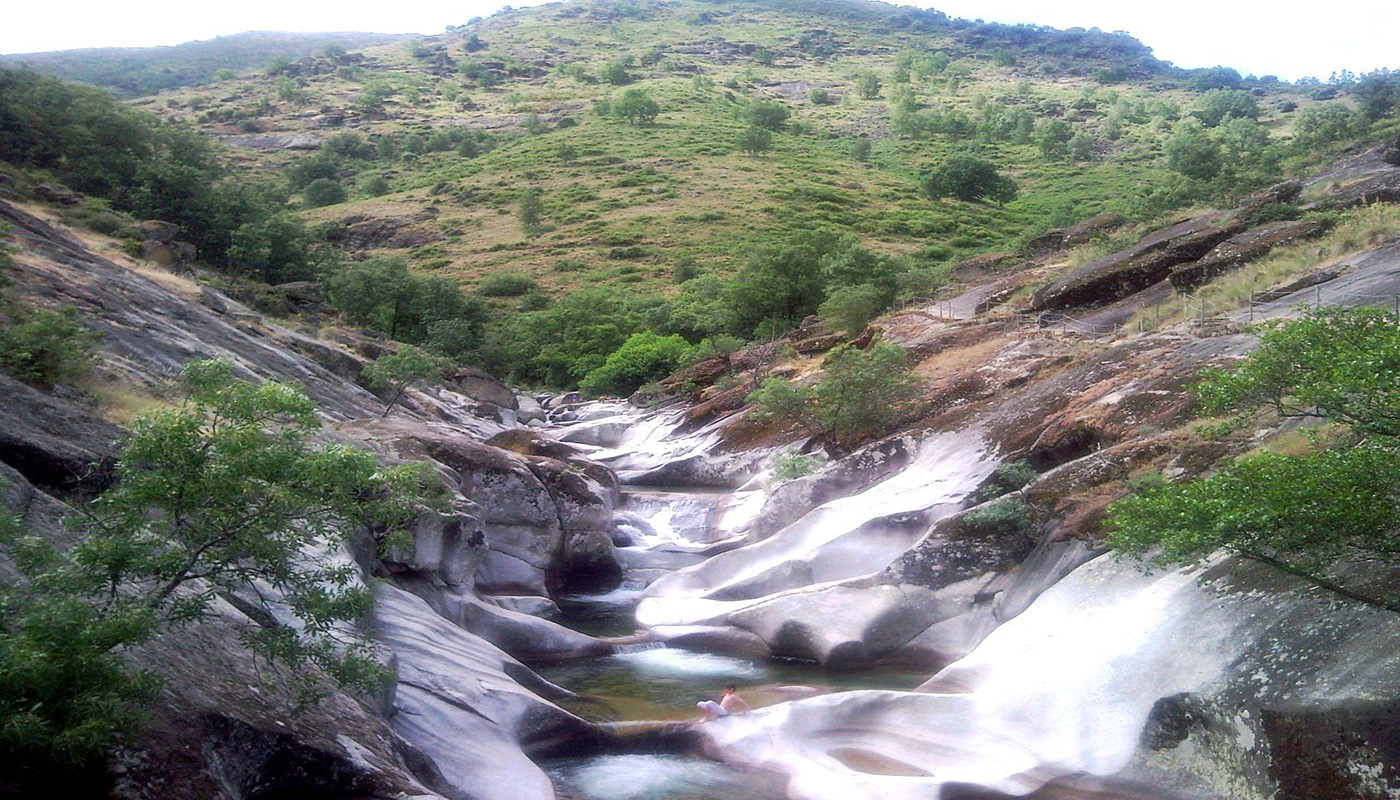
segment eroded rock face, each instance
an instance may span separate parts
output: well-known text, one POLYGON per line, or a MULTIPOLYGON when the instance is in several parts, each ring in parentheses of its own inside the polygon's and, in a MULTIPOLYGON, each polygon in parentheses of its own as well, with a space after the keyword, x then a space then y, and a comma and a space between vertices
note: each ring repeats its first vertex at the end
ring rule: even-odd
POLYGON ((1095 261, 1037 290, 1032 300, 1032 310, 1053 310, 1106 304, 1146 288, 1166 278, 1174 266, 1201 258, 1215 246, 1243 229, 1243 223, 1232 213, 1209 212, 1173 224, 1150 234, 1133 246, 1095 261))
POLYGON ((1098 236, 1123 226, 1128 222, 1127 217, 1113 212, 1104 212, 1065 229, 1053 229, 1030 240, 1026 245, 1026 253, 1034 258, 1087 243, 1098 236))
POLYGON ((1216 246, 1201 259, 1172 267, 1170 273, 1171 284, 1179 291, 1189 291, 1206 282, 1264 256, 1275 247, 1318 235, 1326 228, 1322 220, 1310 219, 1267 223, 1237 234, 1216 246))
POLYGON ((94 494, 106 488, 111 482, 117 448, 125 433, 119 428, 102 420, 93 411, 0 374, 0 396, 5 399, 0 405, 0 461, 19 471, 30 482, 50 491, 94 494))

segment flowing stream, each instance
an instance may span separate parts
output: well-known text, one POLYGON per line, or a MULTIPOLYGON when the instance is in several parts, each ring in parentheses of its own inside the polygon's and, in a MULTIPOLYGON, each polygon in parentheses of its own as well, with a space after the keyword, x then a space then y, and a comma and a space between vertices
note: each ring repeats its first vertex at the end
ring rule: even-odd
MULTIPOLYGON (((629 571, 623 585, 605 594, 559 598, 563 625, 599 637, 628 637, 641 631, 635 613, 647 584, 688 567, 696 567, 721 552, 732 552, 745 542, 733 531, 757 511, 766 495, 761 488, 731 489, 653 484, 652 474, 669 463, 703 457, 718 437, 713 429, 686 435, 674 435, 675 419, 664 414, 636 417, 625 411, 565 428, 559 438, 597 448, 593 457, 614 467, 627 483, 616 516, 621 556, 629 571)), ((612 655, 538 667, 541 676, 581 696, 562 705, 585 718, 608 723, 696 720, 697 701, 719 698, 725 684, 737 684, 743 697, 756 708, 796 699, 856 689, 912 690, 927 678, 927 674, 880 669, 833 673, 809 661, 730 655, 649 642, 619 646, 612 655)), ((668 753, 629 753, 553 759, 542 764, 563 799, 598 800, 770 800, 784 796, 784 780, 774 774, 691 755, 668 753)))

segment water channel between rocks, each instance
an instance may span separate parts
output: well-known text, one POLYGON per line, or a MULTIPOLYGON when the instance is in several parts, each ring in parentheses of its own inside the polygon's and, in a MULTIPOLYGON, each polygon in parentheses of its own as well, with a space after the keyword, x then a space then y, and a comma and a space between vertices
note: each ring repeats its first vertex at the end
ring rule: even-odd
MULTIPOLYGON (((697 719, 696 701, 707 698, 717 699, 726 683, 737 684, 742 695, 756 707, 826 692, 870 688, 910 690, 928 676, 891 670, 828 671, 810 662, 722 655, 675 647, 644 646, 607 656, 541 667, 537 671, 547 679, 584 697, 563 705, 588 720, 612 722, 697 719)), ((562 798, 589 800, 772 800, 783 797, 782 781, 770 774, 749 771, 694 755, 639 753, 553 759, 542 764, 555 781, 562 798)), ((623 589, 602 595, 561 599, 562 623, 595 636, 623 636, 637 631, 633 611, 639 592, 623 589)))

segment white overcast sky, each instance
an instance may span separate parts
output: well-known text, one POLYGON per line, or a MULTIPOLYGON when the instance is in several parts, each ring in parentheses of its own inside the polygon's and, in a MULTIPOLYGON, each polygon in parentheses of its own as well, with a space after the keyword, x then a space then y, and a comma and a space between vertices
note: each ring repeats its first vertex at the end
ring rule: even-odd
MULTIPOLYGON (((1400 3, 1395 0, 1344 0, 1304 4, 1296 0, 1266 3, 1261 0, 1169 0, 1162 2, 1115 0, 906 0, 906 4, 938 8, 954 16, 1005 22, 1030 22, 1062 28, 1079 27, 1128 31, 1153 48, 1158 56, 1184 67, 1227 65, 1246 73, 1275 74, 1287 79, 1310 75, 1325 78, 1335 70, 1367 71, 1381 67, 1400 68, 1400 3)), ((250 30, 407 32, 433 34, 499 8, 502 0, 343 0, 333 3, 317 0, 130 0, 121 3, 110 0, 19 0, 4 12, 5 24, 0 27, 0 54, 89 47, 165 45, 250 30)), ((515 0, 514 6, 537 5, 543 0, 515 0)))

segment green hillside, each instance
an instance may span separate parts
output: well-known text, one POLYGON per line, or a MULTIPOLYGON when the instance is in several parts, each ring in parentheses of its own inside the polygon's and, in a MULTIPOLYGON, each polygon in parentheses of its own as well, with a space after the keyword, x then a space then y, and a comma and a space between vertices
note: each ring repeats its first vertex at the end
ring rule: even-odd
MULTIPOLYGON (((254 75, 168 91, 132 103, 223 144, 224 184, 295 209, 319 244, 297 256, 354 321, 536 383, 576 385, 638 331, 656 335, 645 356, 733 336, 746 339, 795 322, 837 297, 844 317, 938 290, 958 260, 1014 248, 1041 232, 1111 210, 1143 222, 1191 207, 1224 204, 1312 166, 1343 145, 1395 130, 1396 82, 1393 73, 1298 84, 1241 76, 1229 69, 1181 70, 1154 58, 1149 48, 1124 34, 968 22, 930 11, 855 0, 581 0, 501 13, 432 37, 280 62, 254 75), (391 311, 369 302, 405 276, 426 288, 391 311), (446 312, 402 310, 436 305, 443 286, 466 291, 446 312), (431 332, 441 316, 456 327, 431 332)), ((282 245, 213 247, 224 268, 274 283, 303 273, 266 266, 282 245)), ((658 373, 675 358, 658 356, 638 373, 658 373)), ((234 229, 212 240, 235 242, 234 229)))
POLYGON ((0 56, 0 65, 26 65, 47 74, 109 88, 121 96, 133 97, 170 89, 209 82, 224 73, 239 73, 252 69, 261 69, 278 62, 300 59, 329 48, 351 50, 406 38, 398 35, 367 33, 299 33, 254 31, 161 47, 99 48, 8 55, 0 56))

